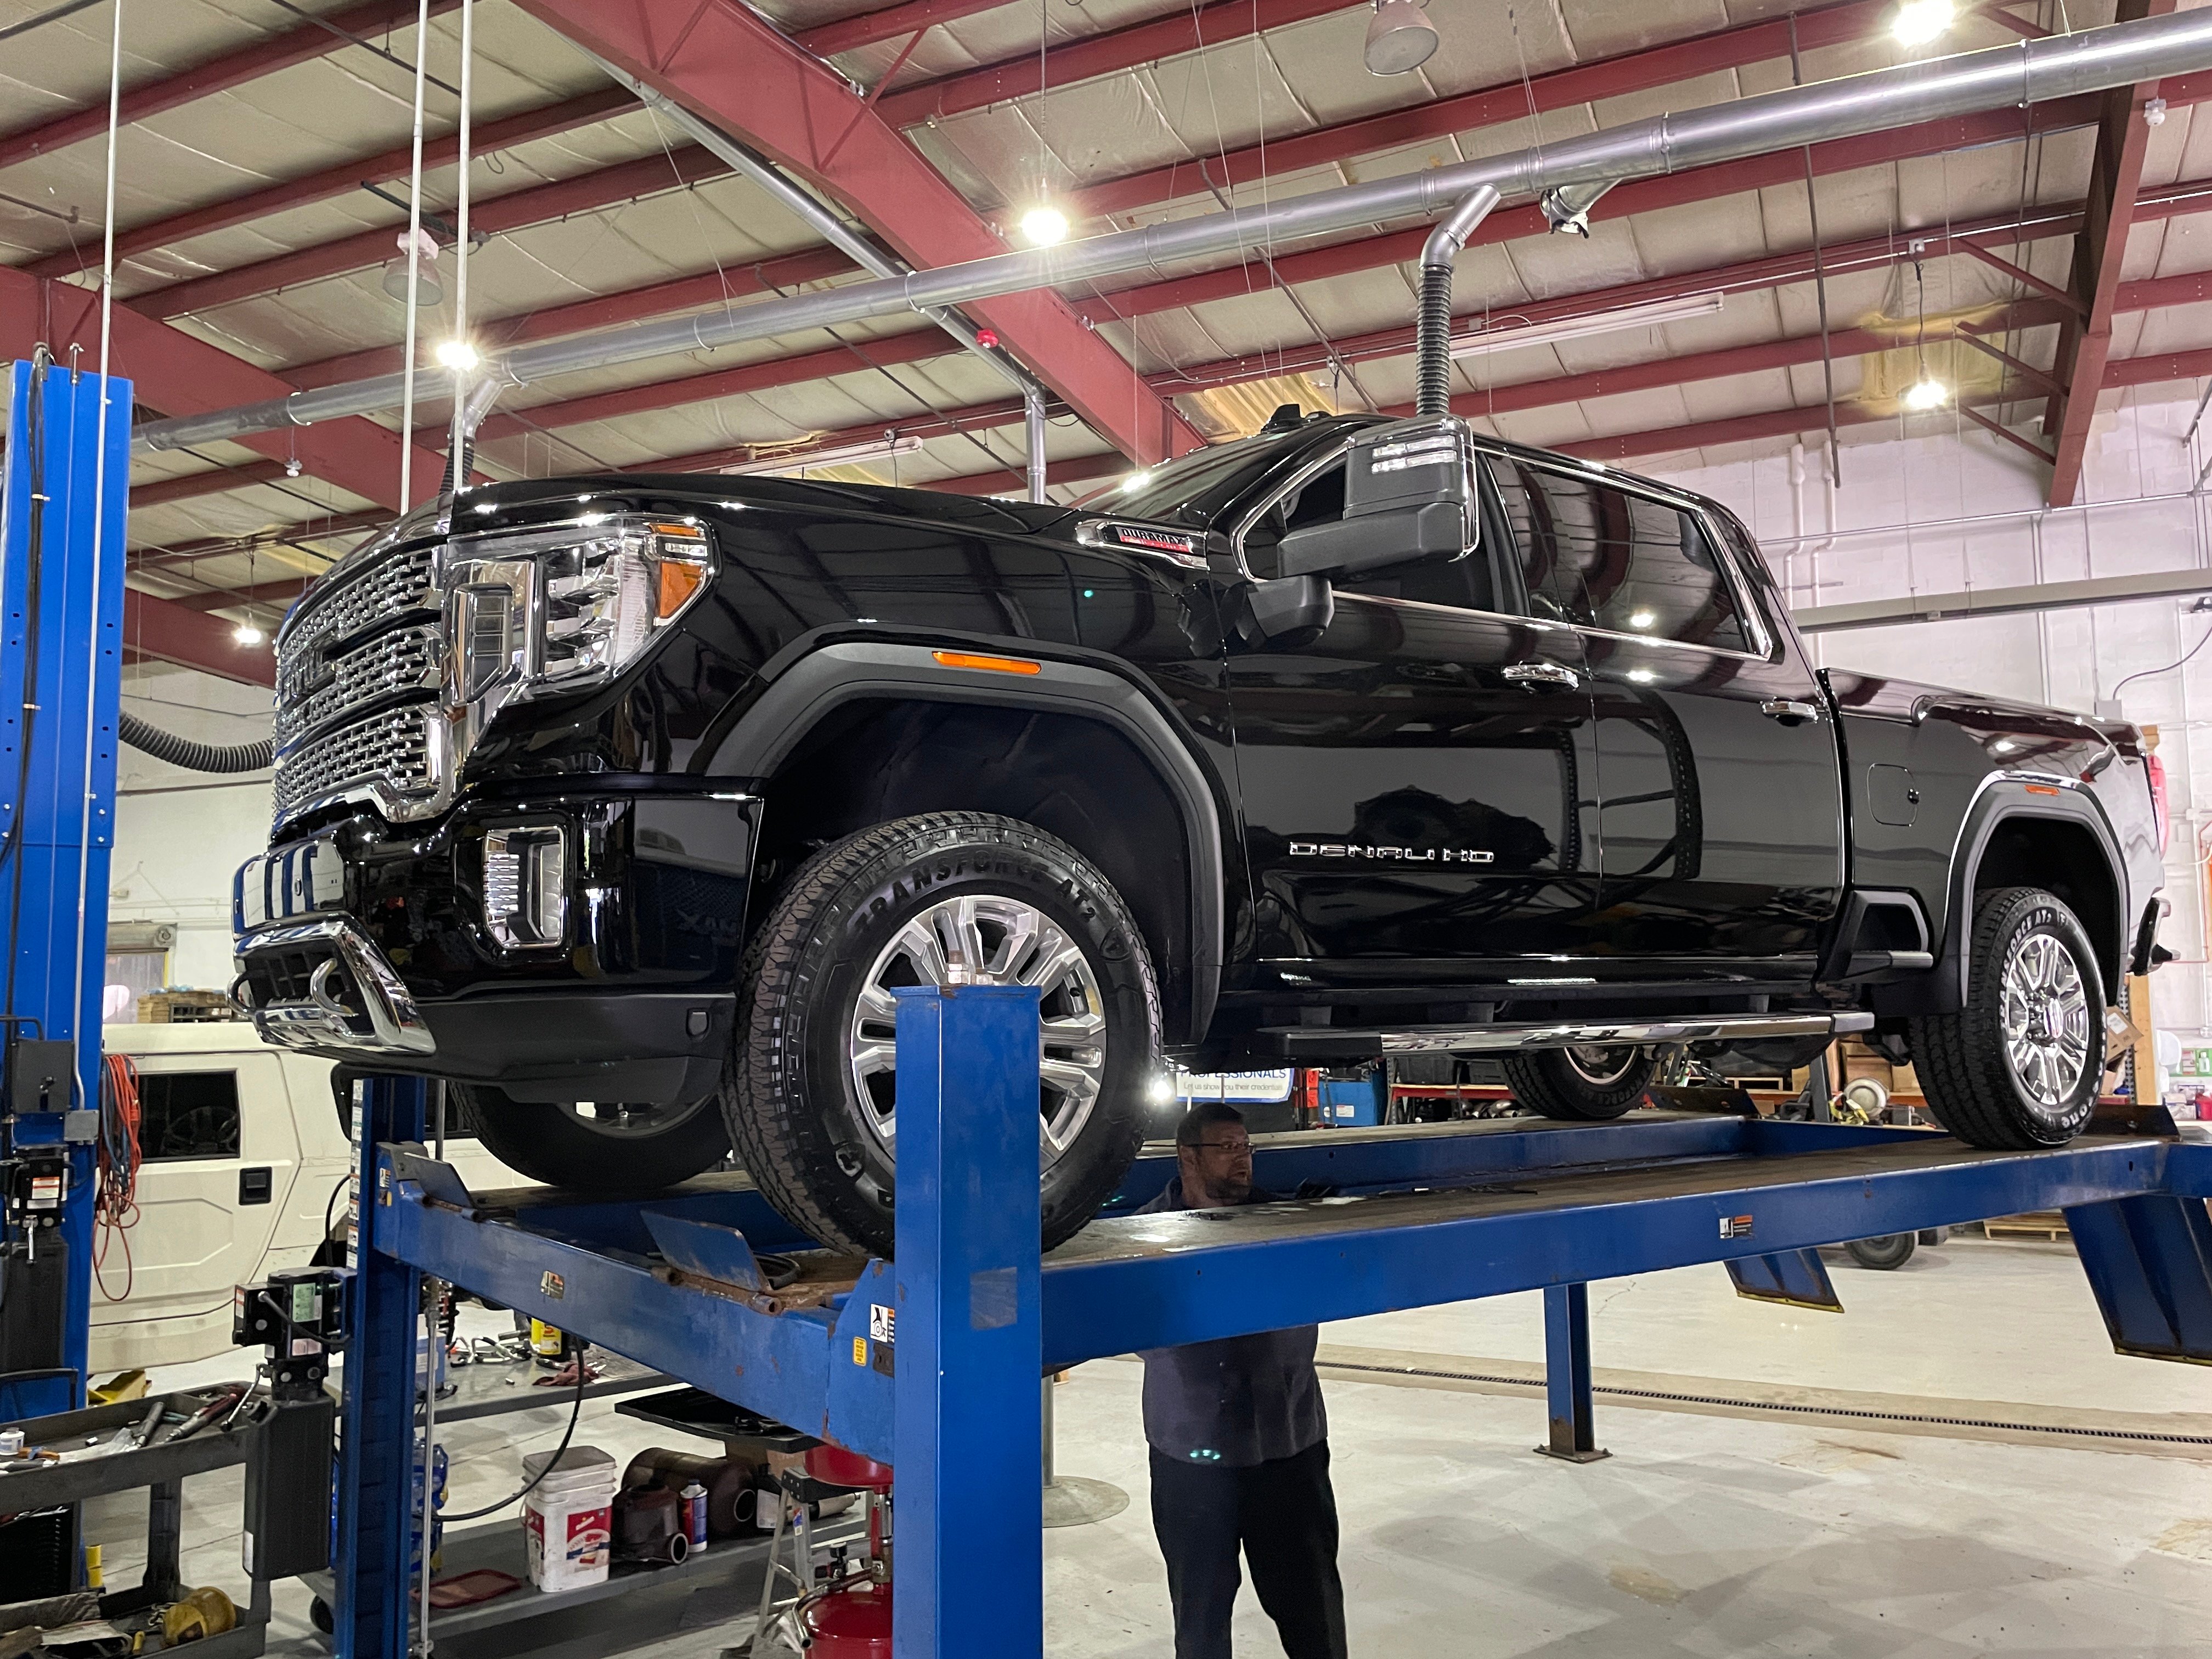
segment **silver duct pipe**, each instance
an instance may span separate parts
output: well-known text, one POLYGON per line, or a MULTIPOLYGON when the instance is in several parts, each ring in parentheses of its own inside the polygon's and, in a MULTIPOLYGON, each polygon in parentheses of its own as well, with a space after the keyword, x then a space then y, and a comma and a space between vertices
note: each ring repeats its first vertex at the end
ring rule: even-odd
MULTIPOLYGON (((879 278, 898 278, 910 274, 913 268, 884 254, 763 155, 613 63, 588 52, 586 55, 613 80, 633 92, 648 108, 671 120, 702 147, 750 180, 863 270, 879 278)), ((1025 395, 1042 388, 1000 350, 985 344, 966 320, 940 307, 924 307, 922 314, 999 372, 1025 395)))
MULTIPOLYGON (((1236 210, 685 318, 657 319, 514 350, 489 368, 514 385, 912 310, 951 306, 1015 292, 1095 282, 1136 270, 1161 270, 1206 257, 1442 212, 1486 184, 1505 196, 1649 176, 1882 131, 1894 126, 2094 92, 2212 68, 2212 9, 2201 9, 2011 44, 1759 94, 1685 113, 1668 113, 1534 149, 1304 195, 1253 210, 1236 210)), ((133 447, 155 451, 395 408, 401 398, 398 374, 306 391, 235 409, 141 424, 133 447)))
POLYGON ((1416 414, 1439 416, 1449 413, 1449 337, 1452 312, 1453 265, 1469 239, 1502 198, 1498 189, 1486 182, 1470 191, 1432 231, 1421 254, 1416 336, 1417 367, 1416 414))
POLYGON ((1047 502, 1046 419, 1046 395, 1039 389, 1027 389, 1024 392, 1024 416, 1028 500, 1033 503, 1047 502))
POLYGON ((1589 235, 1589 215, 1597 200, 1613 186, 1614 180, 1597 183, 1553 187, 1541 194, 1538 204, 1552 234, 1567 233, 1586 238, 1589 235))

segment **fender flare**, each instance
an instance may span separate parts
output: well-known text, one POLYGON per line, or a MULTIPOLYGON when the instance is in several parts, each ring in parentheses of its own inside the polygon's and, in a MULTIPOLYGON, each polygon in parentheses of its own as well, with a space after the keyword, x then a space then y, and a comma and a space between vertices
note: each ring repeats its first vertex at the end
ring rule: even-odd
POLYGON ((1226 890, 1220 815, 1212 789, 1186 742, 1153 698, 1126 676, 1101 666, 1043 654, 1033 641, 992 641, 981 647, 1038 664, 1038 672, 1021 675, 946 665, 935 659, 939 648, 976 652, 980 641, 972 636, 943 647, 877 640, 848 640, 823 645, 793 662, 775 677, 719 743, 707 769, 714 776, 771 776, 820 720, 847 702, 877 699, 944 702, 1029 709, 1085 718, 1109 726, 1130 742, 1170 794, 1182 829, 1191 889, 1188 898, 1190 1041, 1202 1041, 1212 1017, 1222 976, 1226 890))
POLYGON ((1972 928, 1974 880, 1990 839, 2002 823, 2022 818, 2058 822, 2086 828, 2097 844, 2115 893, 2114 936, 2091 941, 2099 951, 2097 965, 2108 1000, 2116 1003, 2118 991, 2108 963, 2124 975, 2128 963, 2129 892, 2118 842, 2094 796, 2066 781, 1996 774, 1985 780, 1969 806, 1957 841, 1950 868, 1943 942, 1934 979, 1945 1008, 1964 1007, 1968 988, 1966 941, 1972 928))

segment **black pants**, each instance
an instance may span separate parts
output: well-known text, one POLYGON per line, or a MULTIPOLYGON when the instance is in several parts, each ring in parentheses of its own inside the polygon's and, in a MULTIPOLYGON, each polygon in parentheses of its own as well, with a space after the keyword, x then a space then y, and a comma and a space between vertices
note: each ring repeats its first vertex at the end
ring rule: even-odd
POLYGON ((1151 1452, 1152 1516, 1167 1567, 1176 1628, 1175 1659, 1230 1659, 1231 1610, 1241 1581, 1238 1554, 1241 1545, 1260 1602, 1276 1625, 1288 1659, 1343 1659, 1346 1652, 1342 1591, 1336 1563, 1338 1522, 1328 1474, 1329 1449, 1325 1441, 1298 1455, 1242 1469, 1185 1463, 1151 1452))

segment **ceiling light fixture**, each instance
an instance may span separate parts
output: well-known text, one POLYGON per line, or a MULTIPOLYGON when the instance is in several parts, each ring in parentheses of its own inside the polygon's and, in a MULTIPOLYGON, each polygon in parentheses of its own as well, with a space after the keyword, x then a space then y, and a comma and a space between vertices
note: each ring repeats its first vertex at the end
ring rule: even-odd
POLYGON ((1938 408, 1948 400, 1951 390, 1941 381, 1930 376, 1924 375, 1903 392, 1899 400, 1905 410, 1915 412, 1923 412, 1938 408))
POLYGON ((1724 294, 1714 292, 1631 307, 1589 317, 1569 319, 1555 324, 1501 324, 1452 337, 1450 352, 1456 358, 1517 348, 1561 343, 1633 328, 1648 327, 1715 314, 1724 309, 1724 294))
POLYGON ((1899 44, 1910 48, 1929 45, 1947 31, 1956 19, 1955 0, 1902 0, 1891 24, 1893 35, 1899 44))
POLYGON ((399 252, 386 262, 381 270, 380 285, 385 294, 404 304, 408 297, 408 272, 410 263, 416 269, 416 295, 418 307, 435 306, 443 300, 443 289, 437 264, 440 246, 428 230, 416 231, 410 252, 409 235, 403 230, 394 240, 399 252))
POLYGON ((885 440, 764 458, 719 469, 723 474, 750 476, 790 475, 829 466, 863 462, 914 453, 922 448, 922 439, 914 436, 888 436, 885 440))
POLYGON ((236 643, 243 647, 256 647, 264 643, 266 638, 264 632, 252 621, 240 623, 234 631, 233 637, 236 643))
POLYGON ((473 370, 480 362, 479 354, 468 340, 451 339, 441 343, 435 349, 435 360, 447 369, 460 372, 473 370))
POLYGON ((1021 235, 1033 246, 1045 246, 1055 245, 1066 240, 1070 231, 1070 224, 1066 216, 1057 209, 1041 204, 1024 211, 1019 222, 1021 235))
POLYGON ((1366 30, 1364 49, 1364 64, 1371 74, 1387 76, 1409 72, 1426 61, 1440 46, 1439 33, 1424 12, 1425 0, 1373 0, 1373 15, 1366 30))

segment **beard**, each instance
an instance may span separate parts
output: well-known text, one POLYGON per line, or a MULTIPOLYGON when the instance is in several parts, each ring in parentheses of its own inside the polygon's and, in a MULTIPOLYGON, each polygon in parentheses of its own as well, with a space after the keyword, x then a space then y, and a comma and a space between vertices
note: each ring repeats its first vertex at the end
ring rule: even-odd
POLYGON ((1238 1175, 1225 1177, 1214 1184, 1213 1189, 1221 1203, 1232 1205, 1242 1204, 1249 1199, 1252 1189, 1252 1181, 1249 1176, 1238 1175))

